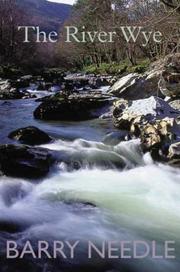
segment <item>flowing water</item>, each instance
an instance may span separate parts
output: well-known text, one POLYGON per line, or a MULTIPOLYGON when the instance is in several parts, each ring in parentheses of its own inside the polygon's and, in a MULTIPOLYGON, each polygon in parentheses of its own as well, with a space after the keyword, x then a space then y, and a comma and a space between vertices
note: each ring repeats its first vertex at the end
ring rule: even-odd
POLYGON ((180 182, 180 170, 160 164, 155 164, 147 153, 143 156, 139 147, 139 141, 122 142, 114 146, 107 145, 102 142, 105 135, 113 130, 111 122, 106 120, 96 120, 76 123, 70 122, 45 122, 34 120, 32 115, 33 111, 38 104, 32 100, 20 101, 0 102, 0 115, 1 143, 13 143, 7 137, 8 133, 14 129, 29 125, 34 125, 45 131, 56 140, 52 143, 42 146, 66 157, 80 165, 79 170, 72 171, 67 163, 59 163, 56 169, 40 182, 28 182, 27 180, 4 177, 0 177, 0 227, 2 222, 20 229, 9 233, 1 231, 0 236, 0 246, 1 256, 4 256, 5 239, 15 240, 21 248, 25 240, 30 240, 34 247, 37 248, 37 241, 42 240, 51 243, 56 240, 65 241, 80 241, 81 245, 77 250, 75 259, 61 259, 54 262, 45 259, 41 260, 35 260, 26 257, 26 265, 15 266, 19 261, 11 262, 2 257, 0 271, 41 271, 45 272, 58 271, 93 271, 168 272, 178 272, 180 265, 180 182), (175 241, 176 253, 176 259, 154 259, 149 256, 147 258, 138 260, 117 258, 105 260, 101 258, 87 259, 87 241, 92 241, 101 248, 103 241, 136 241, 156 242, 158 252, 164 252, 164 241, 175 241))

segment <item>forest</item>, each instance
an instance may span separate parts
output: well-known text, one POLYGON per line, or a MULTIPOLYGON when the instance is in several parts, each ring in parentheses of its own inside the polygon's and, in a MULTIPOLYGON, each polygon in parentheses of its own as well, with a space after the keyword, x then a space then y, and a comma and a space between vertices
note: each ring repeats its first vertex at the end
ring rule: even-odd
MULTIPOLYGON (((69 16, 66 14, 64 21, 64 27, 59 25, 59 41, 55 44, 51 43, 39 44, 35 42, 35 35, 32 30, 31 36, 32 42, 28 44, 23 44, 24 34, 18 31, 18 25, 32 25, 34 18, 28 14, 28 10, 22 9, 18 1, 10 0, 2 0, 0 8, 0 52, 1 72, 8 67, 18 70, 25 70, 25 72, 35 72, 46 68, 56 68, 64 70, 83 70, 88 72, 117 73, 127 69, 140 71, 144 71, 149 63, 174 52, 178 52, 179 48, 179 18, 180 6, 179 1, 169 0, 102 0, 78 0, 69 16), (66 27, 74 25, 79 29, 83 28, 87 31, 93 31, 116 32, 113 43, 103 42, 103 43, 96 39, 90 43, 88 35, 85 38, 86 42, 82 43, 73 42, 69 43, 65 43, 66 27), (149 40, 147 45, 143 46, 143 37, 134 43, 131 39, 128 43, 122 36, 121 26, 139 26, 145 31, 150 33, 158 32, 162 34, 162 39, 161 43, 155 43, 153 39, 149 40)), ((45 31, 47 24, 43 24, 45 31)))

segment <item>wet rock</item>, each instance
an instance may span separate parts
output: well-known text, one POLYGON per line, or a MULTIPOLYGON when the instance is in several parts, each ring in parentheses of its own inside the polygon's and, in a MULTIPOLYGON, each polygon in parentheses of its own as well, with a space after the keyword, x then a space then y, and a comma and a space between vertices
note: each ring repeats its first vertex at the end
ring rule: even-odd
POLYGON ((97 209, 97 207, 94 203, 78 200, 67 200, 69 201, 64 201, 64 204, 69 206, 70 210, 73 212, 81 214, 85 213, 85 214, 93 212, 97 209))
POLYGON ((90 119, 97 118, 107 111, 107 107, 110 103, 109 99, 100 95, 99 96, 91 95, 72 95, 64 98, 61 96, 56 96, 58 95, 51 97, 45 101, 41 104, 39 106, 34 112, 34 117, 37 119, 51 120, 78 121, 86 120, 90 119))
POLYGON ((34 94, 32 94, 27 91, 23 92, 22 100, 23 99, 33 99, 38 97, 34 94))
POLYGON ((9 80, 5 80, 7 81, 0 81, 0 100, 13 99, 18 99, 22 98, 23 95, 15 88, 12 88, 11 84, 9 80))
POLYGON ((47 95, 49 96, 45 96, 41 98, 36 99, 35 102, 41 102, 48 101, 50 99, 51 95, 47 95))
POLYGON ((24 144, 31 145, 39 145, 49 143, 52 139, 46 133, 39 129, 35 127, 31 126, 23 128, 21 128, 10 133, 8 137, 11 139, 17 140, 18 141, 24 144))
POLYGON ((26 146, 4 145, 0 145, 0 170, 2 174, 9 176, 16 177, 20 177, 33 179, 36 178, 40 178, 48 174, 50 167, 52 164, 52 159, 51 155, 46 149, 40 148, 31 148, 26 146))
POLYGON ((122 116, 122 115, 124 111, 128 106, 129 104, 127 100, 121 99, 115 102, 114 103, 113 116, 113 120, 115 127, 119 128, 117 129, 126 130, 130 130, 130 125, 131 125, 128 119, 128 116, 122 116), (122 118, 119 117, 121 116, 122 118))
POLYGON ((0 231, 2 232, 15 233, 20 231, 21 230, 18 225, 14 224, 11 222, 0 222, 0 231))
POLYGON ((169 151, 168 157, 172 159, 175 158, 180 158, 180 142, 176 142, 178 143, 175 143, 171 145, 170 144, 169 151))
POLYGON ((22 226, 19 224, 15 222, 7 221, 0 221, 0 232, 15 233, 19 232, 23 230, 24 230, 23 226, 22 226))
POLYGON ((0 81, 0 100, 18 99, 25 99, 34 98, 37 96, 30 94, 30 93, 26 91, 27 92, 21 92, 16 88, 12 87, 12 85, 10 81, 8 80, 4 81, 0 81))

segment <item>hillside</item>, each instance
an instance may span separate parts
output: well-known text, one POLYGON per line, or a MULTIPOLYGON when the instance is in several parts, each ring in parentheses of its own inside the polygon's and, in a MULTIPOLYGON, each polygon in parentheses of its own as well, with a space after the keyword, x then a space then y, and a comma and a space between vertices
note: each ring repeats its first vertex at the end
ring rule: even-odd
POLYGON ((31 19, 30 23, 33 25, 37 25, 41 27, 44 31, 50 31, 55 30, 57 31, 67 18, 70 16, 72 7, 71 5, 56 3, 49 2, 45 0, 16 0, 17 4, 24 12, 28 14, 31 19))

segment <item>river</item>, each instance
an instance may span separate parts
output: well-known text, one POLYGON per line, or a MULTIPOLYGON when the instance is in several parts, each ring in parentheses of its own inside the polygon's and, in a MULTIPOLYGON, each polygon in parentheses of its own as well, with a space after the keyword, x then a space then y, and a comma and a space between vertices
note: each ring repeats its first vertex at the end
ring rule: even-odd
POLYGON ((142 155, 139 146, 139 140, 122 142, 115 146, 105 145, 102 141, 105 135, 113 130, 113 124, 108 120, 95 120, 83 122, 45 122, 33 119, 33 111, 39 104, 32 100, 16 100, 5 103, 0 101, 0 135, 1 143, 14 143, 7 136, 12 130, 30 125, 38 127, 46 132, 56 140, 52 143, 42 146, 54 151, 67 153, 77 163, 81 160, 81 169, 76 171, 69 171, 67 165, 62 163, 45 178, 40 181, 30 182, 26 180, 4 177, 0 177, 0 222, 7 222, 13 225, 23 226, 23 230, 14 233, 0 232, 1 271, 31 271, 54 272, 65 271, 101 271, 106 272, 110 271, 135 272, 178 272, 180 265, 180 184, 180 170, 161 164, 155 164, 148 154, 142 155), (147 242, 156 241, 159 253, 163 248, 164 241, 175 241, 176 253, 176 259, 154 259, 150 257, 141 260, 113 259, 105 260, 98 258, 87 260, 85 241, 94 241, 100 246, 103 241, 134 241, 134 240, 147 242), (35 260, 27 256, 25 264, 15 260, 5 260, 4 255, 5 243, 7 239, 16 241, 20 248, 25 240, 30 240, 36 249, 36 241, 42 240, 51 243, 55 240, 72 241, 81 241, 82 245, 77 250, 75 259, 59 259, 54 261, 44 260, 35 260), (118 166, 123 162, 127 166, 122 169, 118 166))

